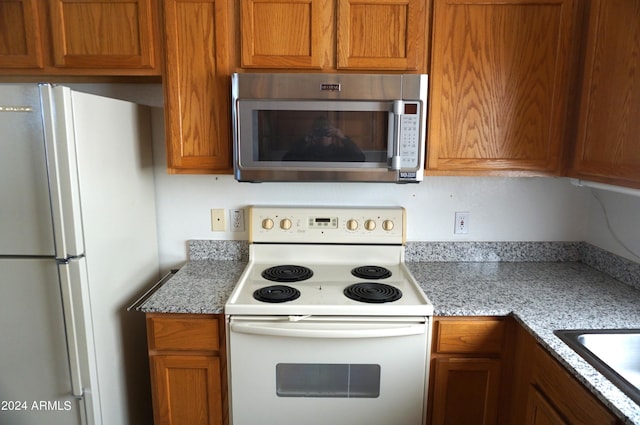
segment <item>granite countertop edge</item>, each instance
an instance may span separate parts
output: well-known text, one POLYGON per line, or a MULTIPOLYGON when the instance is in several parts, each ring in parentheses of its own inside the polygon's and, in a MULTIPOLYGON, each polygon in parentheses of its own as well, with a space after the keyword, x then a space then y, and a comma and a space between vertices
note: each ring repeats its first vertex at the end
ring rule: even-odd
MULTIPOLYGON (((625 424, 640 425, 640 406, 628 397, 557 337, 552 332, 557 329, 640 328, 640 292, 635 281, 622 283, 626 276, 620 276, 620 264, 616 265, 616 280, 608 273, 598 270, 601 264, 613 264, 609 259, 603 260, 599 252, 570 242, 563 251, 560 261, 531 260, 518 254, 520 249, 531 249, 530 245, 524 244, 515 249, 516 253, 506 260, 503 254, 474 253, 479 261, 449 261, 423 254, 422 245, 407 256, 407 266, 433 304, 435 316, 513 316, 544 347, 559 361, 625 424)), ((186 264, 137 309, 146 313, 220 314, 224 312, 224 305, 249 260, 243 246, 230 256, 219 255, 214 259, 192 255, 186 264)), ((632 267, 626 274, 637 277, 637 269, 632 267)), ((472 254, 479 245, 470 245, 472 254)), ((557 252, 548 258, 558 258, 557 252)))

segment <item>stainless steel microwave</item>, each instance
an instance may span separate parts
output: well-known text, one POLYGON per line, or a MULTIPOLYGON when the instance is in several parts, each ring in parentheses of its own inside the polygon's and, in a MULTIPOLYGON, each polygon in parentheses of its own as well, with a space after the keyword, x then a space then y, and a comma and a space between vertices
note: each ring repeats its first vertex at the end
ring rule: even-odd
POLYGON ((323 181, 394 182, 403 183, 418 182, 423 179, 426 142, 427 94, 428 76, 417 74, 301 74, 237 73, 232 75, 232 109, 234 148, 234 173, 237 180, 254 182, 277 181, 323 181))

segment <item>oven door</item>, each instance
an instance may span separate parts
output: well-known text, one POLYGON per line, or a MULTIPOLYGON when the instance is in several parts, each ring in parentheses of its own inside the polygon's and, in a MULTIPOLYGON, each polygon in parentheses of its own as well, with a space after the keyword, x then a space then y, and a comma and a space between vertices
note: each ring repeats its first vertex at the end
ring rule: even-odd
POLYGON ((424 423, 427 378, 430 317, 410 318, 307 317, 303 316, 275 317, 246 317, 232 316, 228 322, 231 411, 232 425, 276 424, 281 425, 304 425, 348 424, 386 425, 394 423, 406 425, 420 425, 424 423))
POLYGON ((238 99, 234 113, 234 166, 236 178, 241 181, 416 181, 422 180, 424 162, 422 158, 424 154, 421 113, 423 106, 421 101, 385 100, 294 100, 238 99))

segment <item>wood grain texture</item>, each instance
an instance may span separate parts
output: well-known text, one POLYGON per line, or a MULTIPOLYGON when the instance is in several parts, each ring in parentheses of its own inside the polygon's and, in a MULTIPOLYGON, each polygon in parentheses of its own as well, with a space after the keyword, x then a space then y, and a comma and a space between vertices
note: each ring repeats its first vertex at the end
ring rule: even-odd
POLYGON ((435 351, 438 353, 471 353, 480 354, 484 353, 488 354, 492 353, 497 354, 501 353, 504 345, 506 324, 503 320, 479 320, 455 320, 439 321, 437 324, 437 330, 435 334, 435 351))
POLYGON ((500 377, 501 363, 499 359, 474 358, 437 358, 434 362, 435 376, 433 398, 433 410, 432 425, 494 425, 497 419, 498 409, 498 400, 500 389, 500 377))
POLYGON ((427 1, 423 0, 338 0, 337 19, 337 69, 367 69, 416 71, 425 69, 426 33, 428 28, 427 9, 427 1))
POLYGON ((146 315, 154 414, 154 424, 159 425, 217 425, 228 424, 226 365, 225 322, 224 315, 176 314, 150 313, 146 315))
POLYGON ((50 7, 54 65, 58 67, 87 68, 154 68, 156 64, 156 55, 154 42, 153 9, 152 0, 116 0, 112 1, 98 0, 49 0, 50 7))
POLYGON ((569 422, 566 421, 549 401, 535 387, 531 386, 527 413, 527 420, 526 425, 569 425, 569 422))
POLYGON ((435 0, 434 14, 428 152, 428 168, 432 171, 474 171, 481 172, 503 170, 559 173, 560 156, 565 139, 565 128, 573 36, 575 28, 575 2, 571 0, 530 1, 514 0, 503 1, 435 0))
POLYGON ((41 45, 40 10, 38 6, 38 0, 0 0, 0 68, 43 68, 43 57, 41 45))
MULTIPOLYGON (((561 415, 567 419, 567 423, 578 425, 617 425, 617 419, 592 395, 563 367, 542 348, 538 344, 534 352, 532 372, 532 383, 550 402, 561 415)), ((530 418, 525 422, 530 423, 530 418)))
POLYGON ((300 68, 319 69, 324 67, 327 53, 331 46, 331 18, 332 8, 329 1, 325 0, 241 0, 240 23, 242 68, 300 68))
POLYGON ((169 172, 202 173, 231 172, 230 94, 230 85, 228 27, 228 3, 224 0, 207 0, 197 1, 165 0, 164 5, 165 33, 165 70, 163 83, 165 94, 165 120, 167 135, 167 151, 169 172))
POLYGON ((636 0, 594 0, 589 11, 588 36, 585 59, 585 66, 576 149, 571 174, 577 177, 640 188, 640 94, 640 2, 636 0))
POLYGON ((222 415, 220 379, 220 362, 218 357, 198 356, 169 356, 159 355, 151 358, 155 394, 154 401, 154 424, 159 425, 222 425, 222 415))
POLYGON ((164 351, 169 350, 184 350, 215 351, 220 349, 219 319, 215 318, 201 318, 197 316, 180 317, 170 316, 152 316, 147 319, 148 338, 150 350, 164 351))

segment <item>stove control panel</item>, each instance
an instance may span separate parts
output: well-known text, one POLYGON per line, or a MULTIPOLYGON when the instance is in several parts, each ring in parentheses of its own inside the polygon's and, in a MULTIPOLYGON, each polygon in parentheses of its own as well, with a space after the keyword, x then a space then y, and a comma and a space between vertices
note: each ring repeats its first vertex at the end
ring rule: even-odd
POLYGON ((249 209, 249 242, 278 243, 329 243, 374 244, 405 244, 405 210, 401 207, 359 208, 345 207, 279 207, 253 206, 249 209))

